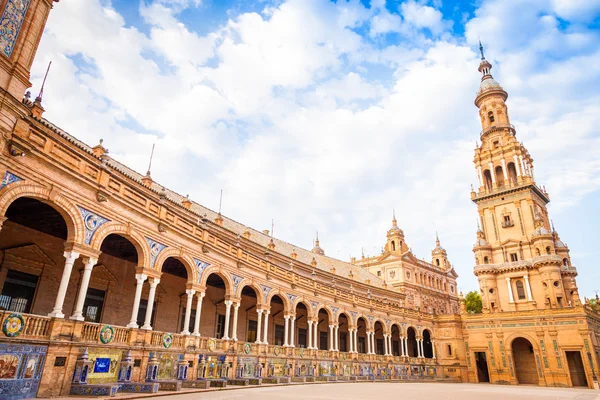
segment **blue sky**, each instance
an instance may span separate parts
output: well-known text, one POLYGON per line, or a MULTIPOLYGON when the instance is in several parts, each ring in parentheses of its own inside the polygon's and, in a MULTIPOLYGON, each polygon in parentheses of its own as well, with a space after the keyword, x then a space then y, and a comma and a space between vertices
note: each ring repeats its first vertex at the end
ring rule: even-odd
POLYGON ((317 229, 327 255, 346 260, 353 256, 380 254, 393 209, 415 255, 429 261, 436 230, 459 275, 459 286, 465 291, 478 287, 472 269, 477 212, 469 197, 470 186, 478 180, 472 163, 474 146, 481 129, 473 102, 479 81, 477 41, 482 38, 495 77, 509 93, 509 112, 517 133, 535 160, 537 182, 551 194, 550 214, 561 237, 570 246, 572 258, 580 273, 578 281, 582 295, 590 297, 599 288, 600 274, 594 263, 600 255, 598 234, 600 194, 600 0, 480 0, 476 1, 420 0, 271 0, 144 0, 74 0, 55 4, 32 72, 35 92, 49 59, 54 62, 44 95, 45 116, 91 146, 101 138, 113 157, 144 173, 153 142, 157 144, 152 173, 154 180, 216 210, 221 188, 224 192, 223 213, 258 230, 269 229, 274 218, 276 237, 309 249, 317 229))

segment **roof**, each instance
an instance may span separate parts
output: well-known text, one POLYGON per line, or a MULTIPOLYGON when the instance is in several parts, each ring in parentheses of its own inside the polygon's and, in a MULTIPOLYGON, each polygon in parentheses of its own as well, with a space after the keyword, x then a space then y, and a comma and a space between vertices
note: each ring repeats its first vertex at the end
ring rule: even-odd
MULTIPOLYGON (((251 234, 248 240, 267 248, 272 238, 276 248, 270 250, 288 257, 294 251, 297 255, 296 260, 306 264, 310 265, 313 258, 317 261, 317 269, 329 272, 331 268, 335 268, 336 275, 348 278, 351 271, 354 280, 364 283, 368 280, 372 286, 382 286, 384 281, 362 268, 341 260, 315 253, 271 236, 221 215, 223 222, 222 227, 242 236, 246 230, 251 234)), ((109 156, 103 156, 103 160, 108 165, 141 185, 144 176, 109 156)), ((46 126, 52 129, 67 140, 96 158, 91 147, 76 138, 45 119, 35 119, 46 126)), ((152 182, 150 189, 157 193, 164 193, 168 199, 183 207, 182 202, 186 197, 164 187, 156 182, 152 182)), ((191 211, 200 216, 205 216, 213 222, 217 217, 218 213, 202 205, 192 201, 191 211)))

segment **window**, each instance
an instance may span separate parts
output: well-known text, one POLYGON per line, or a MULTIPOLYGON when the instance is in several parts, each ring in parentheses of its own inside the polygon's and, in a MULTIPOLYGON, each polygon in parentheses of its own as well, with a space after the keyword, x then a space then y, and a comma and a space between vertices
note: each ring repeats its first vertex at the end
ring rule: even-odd
POLYGON ((377 276, 380 277, 381 275, 381 271, 377 271, 377 276))
POLYGON ((105 296, 105 291, 91 288, 88 288, 83 308, 85 321, 94 322, 100 322, 105 296))
POLYGON ((322 350, 328 350, 328 335, 326 331, 322 332, 319 332, 319 349, 322 350))
POLYGON ((454 293, 455 290, 453 285, 450 285, 451 293, 454 293))
POLYGON ((448 344, 447 347, 447 354, 448 356, 452 356, 452 348, 450 344, 448 344))
POLYGON ((526 299, 524 287, 523 283, 520 279, 516 282, 516 286, 518 298, 519 300, 523 300, 526 299))
POLYGON ((549 255, 551 254, 551 249, 548 245, 548 247, 546 247, 546 254, 549 255))
POLYGON ((376 345, 377 349, 376 350, 377 354, 382 355, 384 354, 384 343, 383 339, 376 339, 376 345))
POLYGON ((38 280, 38 276, 13 270, 8 270, 7 275, 2 292, 0 296, 0 309, 22 313, 30 313, 34 296, 38 280))
POLYGON ((564 258, 563 261, 563 265, 565 266, 569 266, 569 263, 567 258, 564 258))
POLYGON ((536 248, 536 255, 539 256, 541 255, 540 249, 538 248, 536 248))
MULTIPOLYGON (((495 119, 494 115, 492 111, 489 111, 488 114, 488 118, 490 123, 492 123, 496 120, 495 119)), ((498 142, 493 142, 496 143, 498 142)))
POLYGON ((274 344, 279 346, 283 345, 284 341, 284 326, 282 325, 276 325, 275 328, 275 342, 274 344))
POLYGON ((502 227, 506 228, 514 226, 514 223, 511 218, 510 215, 505 215, 503 216, 502 227))
POLYGON ((358 352, 361 353, 366 353, 366 344, 365 337, 358 337, 358 352))
POLYGON ((298 346, 304 348, 308 347, 307 346, 307 329, 303 328, 299 328, 298 331, 298 346))
POLYGON ((224 334, 225 322, 225 315, 219 314, 218 313, 217 320, 217 325, 216 338, 218 339, 222 338, 224 334))
POLYGON ((518 259, 517 253, 512 253, 510 254, 511 262, 515 262, 519 260, 518 259))
POLYGON ((256 338, 257 330, 257 321, 253 320, 249 320, 248 323, 247 336, 247 340, 245 341, 252 343, 256 341, 257 337, 256 338))
MULTIPOLYGON (((411 274, 408 270, 406 273, 406 275, 408 280, 412 279, 411 278, 411 274)), ((565 260, 566 262, 566 259, 565 260)))
POLYGON ((392 251, 395 251, 396 250, 395 241, 392 241, 391 243, 392 251))
POLYGON ((436 259, 436 264, 439 268, 440 265, 440 263, 439 259, 436 259))
MULTIPOLYGON (((190 322, 188 328, 188 330, 192 332, 194 328, 195 322, 195 318, 196 310, 192 308, 190 318, 190 322)), ((186 308, 182 306, 181 312, 181 316, 180 331, 183 331, 185 322, 185 318, 186 308)))

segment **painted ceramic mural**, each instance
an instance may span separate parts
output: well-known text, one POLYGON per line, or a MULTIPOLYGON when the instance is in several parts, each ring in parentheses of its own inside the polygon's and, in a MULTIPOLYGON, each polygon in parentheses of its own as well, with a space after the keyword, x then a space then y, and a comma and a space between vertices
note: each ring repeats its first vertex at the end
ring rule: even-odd
POLYGON ((0 344, 0 399, 12 400, 36 397, 42 370, 47 351, 47 346, 32 346, 18 345, 0 344))
POLYGON ((89 348, 89 358, 92 364, 88 377, 88 383, 92 384, 109 383, 113 383, 117 382, 119 365, 122 357, 122 351, 117 349, 107 349, 89 348))

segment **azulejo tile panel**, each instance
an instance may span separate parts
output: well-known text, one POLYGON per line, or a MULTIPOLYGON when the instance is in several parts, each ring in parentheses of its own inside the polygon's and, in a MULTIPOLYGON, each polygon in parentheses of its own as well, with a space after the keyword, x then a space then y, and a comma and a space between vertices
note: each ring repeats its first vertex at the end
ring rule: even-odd
POLYGON ((12 183, 14 183, 22 180, 23 179, 7 171, 4 176, 0 184, 0 189, 12 183))
POLYGON ((47 346, 36 346, 22 345, 0 344, 0 398, 9 400, 13 400, 36 397, 43 366, 47 351, 47 346))
POLYGON ((31 0, 8 0, 4 10, 0 19, 0 49, 5 56, 10 57, 12 53, 28 8, 30 4, 31 0))

